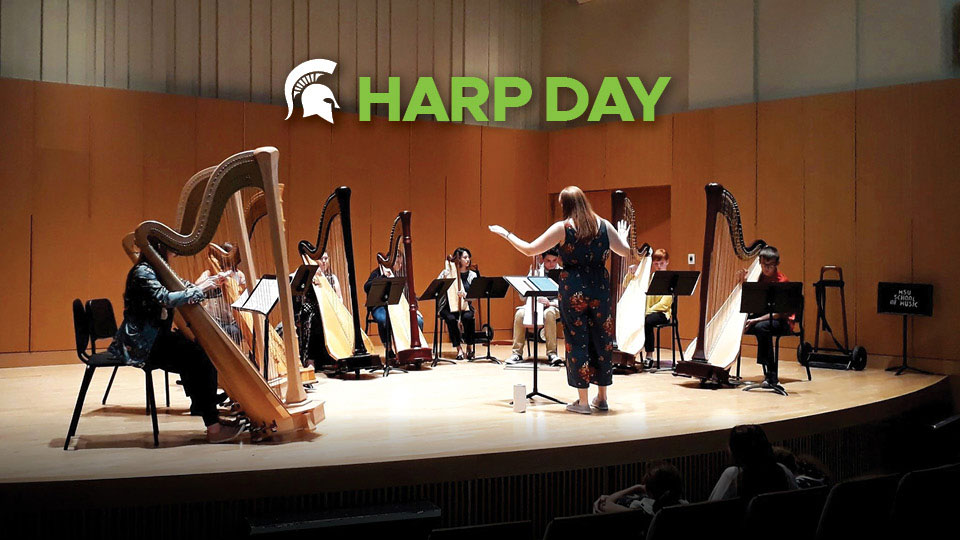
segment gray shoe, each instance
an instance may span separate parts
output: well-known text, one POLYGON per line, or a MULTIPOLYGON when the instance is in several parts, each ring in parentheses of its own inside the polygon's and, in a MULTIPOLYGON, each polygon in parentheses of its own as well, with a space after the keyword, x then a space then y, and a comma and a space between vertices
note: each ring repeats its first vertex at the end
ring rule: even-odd
POLYGON ((506 363, 507 364, 518 364, 523 362, 521 355, 514 353, 509 357, 507 358, 506 363))
POLYGON ((581 405, 578 399, 572 403, 566 406, 566 410, 572 412, 583 414, 592 414, 592 411, 589 405, 581 405))
POLYGON ((552 366, 556 366, 563 365, 564 361, 555 353, 549 353, 547 357, 548 363, 552 366))
POLYGON ((608 411, 609 409, 607 402, 599 399, 600 398, 595 398, 592 402, 592 406, 601 411, 608 411))

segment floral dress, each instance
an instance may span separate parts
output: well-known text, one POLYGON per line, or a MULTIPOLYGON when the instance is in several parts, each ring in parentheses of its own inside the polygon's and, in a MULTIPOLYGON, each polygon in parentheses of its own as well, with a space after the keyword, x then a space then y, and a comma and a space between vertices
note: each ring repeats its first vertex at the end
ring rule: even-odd
POLYGON ((611 296, 608 272, 605 263, 609 255, 609 243, 605 223, 601 222, 597 236, 588 241, 576 242, 576 231, 570 226, 565 227, 565 242, 560 250, 563 269, 560 275, 560 313, 564 328, 566 348, 566 363, 568 385, 578 388, 588 388, 590 383, 602 386, 612 385, 613 370, 611 356, 615 326, 610 311, 611 296))

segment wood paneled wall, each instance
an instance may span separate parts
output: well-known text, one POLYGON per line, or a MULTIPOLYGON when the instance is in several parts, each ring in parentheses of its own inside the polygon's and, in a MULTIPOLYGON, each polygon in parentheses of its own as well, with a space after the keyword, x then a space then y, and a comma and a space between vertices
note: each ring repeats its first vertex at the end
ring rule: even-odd
MULTIPOLYGON (((718 180, 740 201, 747 240, 760 237, 782 249, 784 273, 808 284, 806 321, 811 329, 815 318, 812 284, 823 264, 844 267, 851 340, 878 354, 897 355, 900 346, 897 317, 876 315, 875 286, 879 280, 915 280, 935 284, 935 317, 911 321, 910 354, 931 360, 932 367, 955 372, 960 363, 960 336, 953 330, 960 313, 960 290, 952 280, 959 259, 953 246, 960 217, 954 209, 960 153, 960 80, 949 80, 696 111, 661 117, 655 123, 606 124, 546 133, 426 122, 392 123, 380 119, 360 124, 354 115, 340 114, 334 127, 311 118, 286 121, 279 106, 16 80, 0 80, 0 101, 7 105, 0 121, 0 139, 7 156, 0 173, 0 244, 4 253, 0 293, 9 306, 0 312, 0 352, 71 348, 69 302, 75 297, 108 296, 118 305, 127 262, 119 247, 119 237, 144 218, 172 219, 179 188, 193 172, 246 148, 269 144, 280 148, 289 246, 314 235, 321 202, 336 184, 354 187, 355 241, 360 278, 372 265, 375 252, 384 248, 390 222, 400 209, 412 209, 418 289, 439 273, 442 256, 461 244, 470 248, 485 275, 524 272, 529 262, 484 228, 498 222, 525 237, 534 237, 550 220, 552 194, 571 184, 600 193, 596 201, 601 212, 611 188, 669 188, 669 242, 674 268, 686 268, 686 253, 694 253, 701 265, 705 183, 718 180)), ((681 335, 689 339, 694 334, 697 298, 681 299, 681 335)), ((494 303, 494 327, 507 330, 513 302, 494 303)), ((831 304, 831 322, 840 330, 836 302, 831 304)), ((423 306, 428 321, 433 307, 423 306)))
MULTIPOLYGON (((313 57, 338 61, 338 68, 327 83, 345 111, 357 111, 357 76, 370 76, 374 90, 387 91, 387 76, 400 76, 402 103, 407 103, 418 76, 434 76, 446 100, 451 76, 477 76, 491 83, 496 76, 521 76, 537 86, 540 76, 540 0, 14 0, 0 0, 0 76, 5 77, 171 93, 284 105, 283 85, 288 72, 297 64, 313 57)), ((533 128, 540 125, 537 91, 531 105, 510 115, 503 126, 533 128)), ((385 105, 377 105, 377 114, 386 115, 385 105)))
MULTIPOLYGON (((813 284, 822 265, 840 265, 844 271, 851 342, 865 346, 870 353, 897 355, 900 349, 899 318, 876 314, 876 282, 916 280, 935 284, 935 313, 932 319, 913 319, 909 337, 910 355, 926 359, 929 368, 960 372, 960 336, 953 330, 960 317, 960 289, 954 282, 956 232, 960 226, 960 213, 949 209, 956 197, 960 160, 960 113, 952 104, 960 100, 960 80, 947 80, 686 112, 658 118, 654 125, 610 123, 549 133, 549 191, 554 192, 571 183, 589 189, 658 185, 670 185, 670 240, 674 268, 686 268, 686 253, 696 254, 695 270, 701 266, 705 204, 703 186, 712 180, 721 183, 735 195, 741 207, 746 241, 760 237, 782 250, 782 272, 807 284, 805 321, 811 333, 816 318, 813 284), (636 152, 614 151, 625 147, 638 148, 636 152)), ((681 334, 687 340, 696 334, 697 297, 680 300, 681 334)), ((837 295, 828 297, 828 318, 840 336, 839 299, 837 295)), ((784 341, 785 346, 795 346, 796 339, 784 341)))
MULTIPOLYGON (((281 150, 280 177, 285 186, 285 218, 289 253, 294 253, 299 239, 315 240, 322 204, 335 186, 348 185, 353 189, 354 240, 359 287, 375 263, 375 253, 386 248, 390 227, 399 210, 412 209, 417 289, 422 290, 442 269, 443 255, 462 245, 470 247, 484 274, 522 272, 527 260, 484 227, 497 221, 526 236, 536 235, 547 220, 546 182, 547 136, 541 132, 423 122, 395 124, 379 118, 361 124, 353 114, 338 114, 335 127, 313 118, 284 121, 285 108, 280 106, 62 84, 0 79, 0 102, 8 105, 0 121, 0 143, 8 154, 0 171, 0 242, 2 249, 0 295, 9 301, 0 314, 0 352, 62 350, 73 346, 70 304, 73 298, 110 297, 120 317, 123 282, 130 263, 120 248, 120 238, 146 218, 172 222, 181 187, 193 173, 244 149, 271 144, 281 150)), ((499 302, 494 311, 494 328, 507 331, 512 325, 511 302, 499 302)), ((433 320, 433 305, 421 306, 427 321, 433 320)))

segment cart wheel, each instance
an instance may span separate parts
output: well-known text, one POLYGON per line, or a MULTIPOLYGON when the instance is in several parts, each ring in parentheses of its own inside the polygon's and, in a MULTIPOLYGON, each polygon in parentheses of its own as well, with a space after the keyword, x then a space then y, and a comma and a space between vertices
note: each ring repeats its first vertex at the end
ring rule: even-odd
POLYGON ((851 364, 854 370, 860 371, 864 369, 867 363, 867 352, 865 348, 861 346, 857 346, 852 350, 851 357, 851 364))
POLYGON ((538 339, 540 343, 546 343, 545 333, 545 329, 541 327, 538 331, 538 339))
POLYGON ((807 366, 812 349, 812 345, 808 342, 803 342, 797 347, 797 352, 798 362, 803 366, 807 366))
POLYGON ((481 332, 487 340, 492 342, 494 335, 494 331, 492 327, 488 324, 484 324, 481 328, 481 332))

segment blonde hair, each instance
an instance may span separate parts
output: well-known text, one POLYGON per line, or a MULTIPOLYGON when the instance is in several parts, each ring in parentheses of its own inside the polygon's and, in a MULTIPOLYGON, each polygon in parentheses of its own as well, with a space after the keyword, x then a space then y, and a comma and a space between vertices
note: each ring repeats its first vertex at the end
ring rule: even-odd
POLYGON ((659 261, 664 259, 669 260, 669 256, 668 252, 664 249, 660 248, 660 249, 655 250, 652 256, 652 261, 659 261))
POLYGON ((560 200, 564 220, 571 219, 576 230, 575 239, 578 241, 593 239, 598 233, 597 217, 583 191, 575 186, 568 186, 561 191, 560 200))

